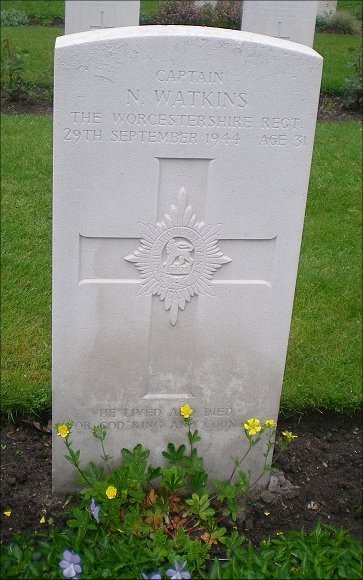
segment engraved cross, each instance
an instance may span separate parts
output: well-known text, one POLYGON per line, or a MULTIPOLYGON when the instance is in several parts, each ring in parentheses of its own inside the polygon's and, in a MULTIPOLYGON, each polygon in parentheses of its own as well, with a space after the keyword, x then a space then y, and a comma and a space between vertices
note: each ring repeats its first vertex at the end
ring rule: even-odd
POLYGON ((282 36, 281 31, 282 26, 282 22, 278 22, 278 29, 276 38, 286 39, 290 39, 290 36, 282 36))
POLYGON ((90 29, 100 29, 111 28, 115 28, 112 26, 106 26, 104 23, 104 11, 100 11, 100 24, 98 25, 90 25, 90 29))
MULTIPOLYGON (((205 308, 210 301, 216 301, 214 307, 219 309, 228 297, 230 287, 238 285, 243 298, 244 287, 259 286, 265 293, 270 291, 276 236, 265 238, 247 238, 236 235, 223 236, 224 229, 228 224, 203 223, 209 170, 212 159, 193 159, 159 158, 159 182, 157 214, 146 224, 135 224, 135 236, 115 238, 80 236, 79 284, 116 285, 135 286, 136 302, 144 310, 149 305, 150 319, 144 323, 149 325, 148 362, 149 375, 146 391, 142 398, 149 399, 172 398, 182 400, 193 398, 193 363, 198 332, 198 308, 205 308), (174 309, 171 303, 174 297, 178 299, 177 305, 174 309), (181 196, 187 196, 187 203, 177 195, 181 189, 181 196)), ((210 316, 213 316, 213 305, 209 303, 210 316)))

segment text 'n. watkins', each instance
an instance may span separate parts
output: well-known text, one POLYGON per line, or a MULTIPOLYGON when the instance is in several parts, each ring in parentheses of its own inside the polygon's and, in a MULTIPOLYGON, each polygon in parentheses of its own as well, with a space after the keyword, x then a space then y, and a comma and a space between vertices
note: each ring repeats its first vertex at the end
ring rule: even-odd
POLYGON ((211 109, 224 110, 236 108, 243 109, 247 106, 247 93, 240 91, 202 90, 195 90, 155 89, 146 95, 139 89, 128 89, 126 91, 126 105, 143 105, 147 102, 151 102, 157 106, 162 107, 173 108, 196 107, 204 109, 211 109))

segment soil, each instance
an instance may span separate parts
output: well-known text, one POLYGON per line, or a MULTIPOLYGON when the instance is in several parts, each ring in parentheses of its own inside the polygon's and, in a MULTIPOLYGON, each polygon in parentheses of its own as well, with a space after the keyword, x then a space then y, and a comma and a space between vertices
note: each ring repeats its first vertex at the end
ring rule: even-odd
MULTIPOLYGON (((362 538, 362 423, 361 411, 351 416, 313 412, 306 416, 281 420, 278 429, 291 431, 298 436, 288 451, 283 453, 274 464, 280 473, 274 474, 268 490, 256 490, 247 503, 245 510, 236 522, 240 533, 257 545, 263 539, 281 532, 303 527, 308 532, 318 521, 347 529, 351 535, 362 538)), ((19 420, 17 424, 5 423, 1 432, 1 453, 2 457, 1 478, 1 538, 7 542, 14 532, 33 532, 47 526, 51 517, 55 525, 63 526, 66 519, 65 509, 67 500, 53 497, 51 493, 51 422, 46 419, 39 421, 19 420), (47 521, 44 525, 39 522, 43 515, 47 521), (10 517, 4 514, 8 509, 12 510, 10 517)), ((232 522, 226 522, 227 526, 237 525, 232 522)))

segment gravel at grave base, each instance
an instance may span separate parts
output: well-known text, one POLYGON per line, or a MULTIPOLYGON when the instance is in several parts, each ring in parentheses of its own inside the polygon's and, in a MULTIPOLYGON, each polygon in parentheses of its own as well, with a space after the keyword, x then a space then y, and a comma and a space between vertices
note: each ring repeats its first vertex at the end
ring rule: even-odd
MULTIPOLYGON (((280 419, 279 430, 288 430, 297 435, 290 449, 280 455, 276 463, 279 472, 270 481, 269 489, 259 493, 255 492, 245 510, 236 522, 227 522, 227 527, 236 526, 239 532, 256 545, 263 539, 290 530, 303 528, 308 532, 318 521, 347 529, 352 536, 362 539, 362 414, 360 410, 349 416, 339 414, 314 412, 299 418, 280 419)), ((47 429, 47 419, 37 423, 35 427, 32 421, 19 421, 17 425, 2 422, 1 441, 1 539, 8 542, 13 532, 32 532, 49 527, 48 521, 51 517, 56 525, 63 526, 67 517, 65 499, 51 497, 51 434, 40 429, 47 429), (46 523, 40 524, 41 516, 45 516, 46 523), (11 509, 10 517, 3 513, 11 509)))

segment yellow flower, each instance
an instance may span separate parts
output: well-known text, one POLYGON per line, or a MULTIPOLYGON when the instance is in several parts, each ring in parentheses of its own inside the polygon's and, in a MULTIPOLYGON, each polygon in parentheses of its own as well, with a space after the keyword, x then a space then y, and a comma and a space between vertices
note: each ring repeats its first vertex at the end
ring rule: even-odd
POLYGON ((263 425, 270 428, 274 428, 276 426, 276 422, 272 419, 269 419, 265 420, 263 425))
POLYGON ((117 488, 113 487, 115 486, 110 485, 106 490, 106 495, 108 498, 109 499, 113 499, 116 497, 117 493, 117 488))
POLYGON ((184 405, 180 407, 180 413, 181 415, 184 419, 188 419, 192 413, 193 411, 193 409, 187 404, 184 405))
POLYGON ((283 435, 287 440, 291 441, 293 438, 297 438, 297 435, 293 435, 293 433, 289 431, 283 431, 282 433, 282 437, 283 435))
POLYGON ((57 435, 63 438, 66 438, 69 434, 70 432, 68 426, 65 424, 58 424, 56 425, 57 431, 57 435))
POLYGON ((44 524, 46 521, 44 515, 43 515, 39 521, 40 524, 44 524))
POLYGON ((261 420, 253 418, 249 418, 243 425, 248 435, 253 436, 257 434, 257 433, 261 431, 260 421, 261 420))
POLYGON ((266 510, 263 512, 265 516, 269 516, 270 514, 270 512, 266 510))
POLYGON ((10 516, 12 512, 9 508, 8 510, 6 510, 3 512, 6 517, 10 517, 10 516))

